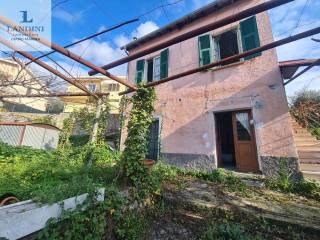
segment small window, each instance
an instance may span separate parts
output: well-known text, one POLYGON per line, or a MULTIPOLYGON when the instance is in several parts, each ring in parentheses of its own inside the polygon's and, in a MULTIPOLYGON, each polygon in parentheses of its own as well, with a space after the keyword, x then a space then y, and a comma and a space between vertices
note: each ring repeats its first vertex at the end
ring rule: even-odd
POLYGON ((88 90, 92 92, 96 92, 96 84, 88 84, 88 90))
POLYGON ((119 91, 120 87, 120 85, 118 84, 108 84, 108 91, 113 92, 119 91))
POLYGON ((158 56, 151 59, 147 60, 147 82, 150 82, 155 81, 160 79, 160 56, 158 56))
MULTIPOLYGON (((215 51, 215 56, 216 60, 221 60, 231 56, 239 54, 240 50, 239 45, 239 39, 238 32, 237 28, 232 30, 228 31, 214 37, 215 51)), ((237 60, 233 62, 237 62, 240 60, 237 60)))

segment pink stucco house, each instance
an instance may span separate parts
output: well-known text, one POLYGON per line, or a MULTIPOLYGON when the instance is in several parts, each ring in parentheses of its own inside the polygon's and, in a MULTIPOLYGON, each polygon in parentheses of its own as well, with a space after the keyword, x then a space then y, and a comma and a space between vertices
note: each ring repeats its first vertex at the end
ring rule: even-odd
MULTIPOLYGON (((294 172, 299 173, 299 166, 285 91, 282 82, 276 51, 274 49, 241 60, 228 65, 221 66, 165 83, 155 87, 157 96, 156 109, 154 115, 155 121, 151 128, 148 158, 159 160, 186 168, 209 170, 219 167, 232 169, 243 172, 259 172, 265 175, 274 175, 279 168, 280 162, 285 162, 294 172)), ((156 81, 163 78, 248 50, 273 41, 272 30, 267 11, 265 12, 171 46, 166 49, 147 55, 142 58, 129 62, 128 69, 129 81, 136 83, 156 81)), ((131 54, 151 46, 173 38, 177 35, 197 28, 263 2, 263 0, 218 0, 176 21, 126 45, 125 49, 131 54)), ((124 132, 122 142, 126 138, 124 132)))

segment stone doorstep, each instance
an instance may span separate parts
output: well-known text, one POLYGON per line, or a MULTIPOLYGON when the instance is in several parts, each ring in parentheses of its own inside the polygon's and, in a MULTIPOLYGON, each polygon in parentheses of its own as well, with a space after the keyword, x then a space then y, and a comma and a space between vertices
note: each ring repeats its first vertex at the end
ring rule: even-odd
MULTIPOLYGON (((177 204, 177 206, 189 206, 192 208, 210 208, 208 209, 220 208, 225 210, 240 211, 246 214, 263 217, 264 218, 273 221, 281 222, 287 224, 298 225, 298 226, 320 231, 320 203, 318 207, 308 205, 302 202, 280 202, 267 200, 261 197, 255 198, 246 198, 237 196, 231 193, 226 193, 222 196, 220 190, 216 190, 214 186, 210 186, 212 183, 194 182, 190 183, 185 189, 168 192, 165 195, 165 199, 173 204, 177 204)), ((283 194, 275 192, 269 191, 279 196, 284 196, 283 194)))

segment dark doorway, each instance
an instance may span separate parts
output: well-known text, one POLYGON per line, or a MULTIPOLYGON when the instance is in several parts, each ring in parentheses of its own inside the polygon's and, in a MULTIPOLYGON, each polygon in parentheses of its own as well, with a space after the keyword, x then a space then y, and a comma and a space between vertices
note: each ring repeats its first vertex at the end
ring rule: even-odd
POLYGON ((236 160, 235 151, 234 140, 233 129, 232 116, 232 112, 221 112, 223 113, 219 113, 215 114, 216 120, 217 133, 218 151, 218 167, 220 167, 234 169, 236 168, 236 160))
POLYGON ((150 126, 149 130, 148 145, 148 152, 146 156, 147 159, 151 159, 156 161, 158 160, 159 152, 159 119, 155 119, 151 125, 150 126))

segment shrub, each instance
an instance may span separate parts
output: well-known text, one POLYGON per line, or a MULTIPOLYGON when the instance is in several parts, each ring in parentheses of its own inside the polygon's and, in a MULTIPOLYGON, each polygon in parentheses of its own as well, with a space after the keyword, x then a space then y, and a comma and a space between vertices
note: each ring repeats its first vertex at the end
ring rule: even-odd
POLYGON ((201 237, 201 240, 251 240, 258 239, 260 238, 249 236, 251 235, 246 234, 240 226, 235 224, 220 224, 220 225, 208 228, 201 237))

